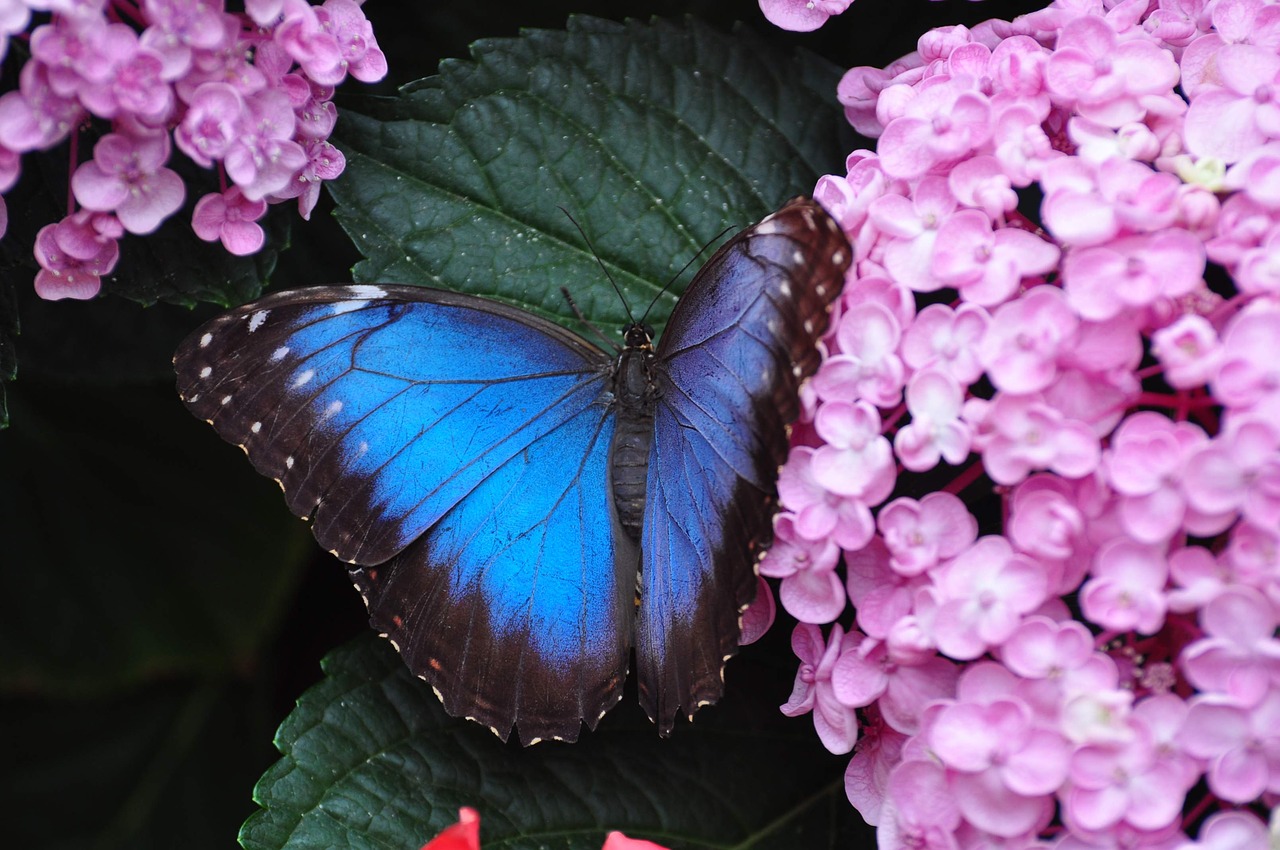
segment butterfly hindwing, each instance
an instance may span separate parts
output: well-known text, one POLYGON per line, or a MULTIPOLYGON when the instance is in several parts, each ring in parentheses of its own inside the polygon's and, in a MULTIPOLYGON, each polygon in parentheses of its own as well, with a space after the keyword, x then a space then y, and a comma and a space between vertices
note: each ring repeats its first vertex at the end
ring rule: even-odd
POLYGON ((368 605, 373 625, 396 642, 411 667, 436 687, 450 712, 477 718, 505 736, 519 722, 522 737, 576 737, 582 718, 592 724, 616 701, 627 666, 637 555, 613 526, 605 471, 614 421, 603 399, 610 360, 602 351, 556 325, 494 302, 419 287, 320 287, 274 295, 213 320, 185 341, 175 358, 180 393, 194 413, 210 421, 223 437, 242 446, 258 470, 279 480, 292 510, 311 519, 317 540, 344 560, 362 566, 352 574, 368 605))
POLYGON ((664 734, 670 731, 679 707, 687 714, 722 695, 724 661, 738 649, 740 611, 754 597, 756 550, 769 537, 777 470, 786 456, 788 425, 798 413, 798 384, 818 366, 817 340, 827 328, 829 305, 838 294, 851 259, 848 244, 835 222, 814 201, 797 200, 730 240, 698 273, 677 305, 658 347, 658 396, 648 470, 643 528, 640 602, 635 639, 641 702, 664 734))

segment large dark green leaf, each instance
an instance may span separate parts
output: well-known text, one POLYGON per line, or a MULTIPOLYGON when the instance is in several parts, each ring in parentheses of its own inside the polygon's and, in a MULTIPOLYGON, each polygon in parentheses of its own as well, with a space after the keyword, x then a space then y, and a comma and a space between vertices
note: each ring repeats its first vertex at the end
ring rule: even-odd
POLYGON ((843 759, 832 756, 818 744, 809 721, 784 719, 775 708, 787 691, 787 673, 758 666, 754 651, 730 664, 728 693, 721 706, 701 712, 692 726, 683 724, 664 742, 630 697, 593 732, 572 745, 545 743, 526 749, 501 742, 479 725, 445 716, 430 687, 410 674, 387 642, 369 636, 336 651, 322 662, 327 678, 304 695, 277 735, 276 744, 284 756, 260 781, 254 797, 264 808, 243 827, 240 841, 247 850, 362 848, 415 850, 454 819, 461 805, 480 810, 484 848, 598 850, 607 829, 647 837, 671 848, 797 848, 847 846, 861 831, 843 793, 843 759))
MULTIPOLYGON (((728 35, 696 23, 619 24, 581 17, 571 19, 568 31, 529 30, 521 38, 480 41, 472 48, 473 60, 443 62, 440 75, 406 87, 399 97, 361 100, 343 112, 338 138, 349 160, 346 172, 334 187, 338 216, 366 258, 355 270, 359 280, 420 283, 499 298, 564 322, 573 315, 560 290, 566 286, 587 316, 610 329, 626 321, 623 307, 561 206, 581 224, 634 310, 640 313, 674 276, 726 227, 740 228, 763 216, 792 195, 809 192, 820 174, 840 167, 845 150, 842 115, 833 100, 836 71, 812 57, 783 53, 744 29, 728 35)), ((659 329, 683 286, 676 285, 654 307, 650 320, 659 329)))

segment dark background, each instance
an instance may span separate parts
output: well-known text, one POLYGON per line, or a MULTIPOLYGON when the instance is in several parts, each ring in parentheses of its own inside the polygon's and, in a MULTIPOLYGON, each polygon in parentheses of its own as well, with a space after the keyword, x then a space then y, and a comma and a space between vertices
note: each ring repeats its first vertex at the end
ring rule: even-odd
MULTIPOLYGON (((288 513, 270 481, 258 480, 234 451, 218 444, 209 469, 241 464, 248 499, 263 500, 262 541, 247 533, 235 544, 276 547, 296 564, 286 574, 251 576, 248 591, 266 599, 251 631, 208 615, 207 589, 193 591, 189 610, 164 611, 173 619, 139 665, 125 676, 96 675, 94 629, 98 622, 157 614, 142 603, 136 615, 127 608, 173 575, 153 544, 166 538, 145 505, 165 497, 163 484, 131 478, 130 457, 122 450, 106 461, 84 448, 95 437, 109 446, 146 434, 151 407, 121 404, 100 371, 115 355, 93 337, 41 332, 53 311, 113 316, 114 332, 130 338, 134 304, 109 297, 87 305, 34 303, 26 278, 17 282, 25 333, 18 345, 20 372, 11 397, 14 426, 0 435, 0 478, 13 500, 45 487, 65 506, 58 545, 15 551, 6 544, 30 529, 15 527, 19 506, 0 499, 0 570, 9 598, 0 604, 0 804, 7 844, 28 848, 227 847, 254 806, 249 794, 254 782, 278 756, 271 744, 274 731, 303 690, 320 678, 319 658, 367 629, 363 609, 341 566, 316 548, 288 513), (228 630, 215 654, 183 629, 228 630), (43 426, 60 418, 79 422, 82 430, 71 439, 43 426), (42 451, 68 466, 42 460, 33 470, 21 464, 42 451), (50 676, 48 657, 72 659, 50 676), (70 374, 67 363, 86 364, 82 374, 70 374), (134 538, 152 543, 131 550, 134 538)), ((920 33, 934 26, 1011 17, 1040 4, 862 0, 814 34, 785 33, 767 24, 754 2, 539 2, 394 3, 371 0, 364 6, 391 66, 387 81, 372 89, 389 95, 400 85, 431 74, 442 59, 465 58, 473 40, 516 36, 522 28, 561 28, 568 14, 583 13, 614 19, 695 16, 726 30, 739 20, 779 43, 809 49, 839 66, 883 65, 912 50, 920 33)), ((275 288, 347 280, 358 255, 331 217, 326 198, 307 223, 296 221, 271 283, 275 288)), ((188 330, 216 309, 160 305, 174 330, 188 330)), ((175 476, 201 475, 202 466, 186 467, 186 445, 180 442, 149 449, 173 454, 175 476)), ((185 416, 163 382, 152 402, 156 411, 185 416)), ((221 541, 184 539, 181 544, 216 561, 221 541)), ((191 422, 186 435, 206 447, 215 442, 201 423, 191 422)), ((791 625, 783 620, 771 632, 772 649, 785 648, 791 625)), ((371 89, 349 80, 337 96, 340 115, 343 93, 371 89)), ((154 348, 172 350, 169 338, 161 334, 154 348)))

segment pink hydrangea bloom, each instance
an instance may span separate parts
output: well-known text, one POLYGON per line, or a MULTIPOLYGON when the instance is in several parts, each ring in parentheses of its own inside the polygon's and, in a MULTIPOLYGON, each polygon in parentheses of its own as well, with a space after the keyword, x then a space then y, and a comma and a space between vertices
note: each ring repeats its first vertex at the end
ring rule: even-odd
POLYGON ((1259 817, 1278 798, 1275 730, 1280 659, 1280 266, 1275 257, 1280 233, 1280 8, 1263 0, 1059 0, 1016 21, 937 29, 920 37, 916 51, 885 68, 853 68, 836 93, 857 130, 878 139, 876 150, 851 152, 845 173, 825 176, 816 188, 849 235, 856 261, 839 306, 849 325, 830 332, 817 389, 805 388, 811 426, 796 433, 782 506, 823 518, 804 527, 819 538, 844 499, 869 512, 878 532, 836 564, 864 639, 835 662, 834 695, 861 713, 868 743, 846 769, 846 792, 888 847, 1191 848, 1260 840, 1259 817), (959 674, 951 694, 917 678, 940 662, 959 674))
POLYGON ((227 251, 233 255, 242 256, 254 253, 261 248, 265 238, 264 230, 256 222, 266 213, 267 203, 263 200, 252 201, 244 197, 239 187, 233 186, 223 193, 212 193, 203 197, 197 202, 193 214, 192 226, 197 236, 206 241, 219 240, 227 251))
MULTIPOLYGON (((321 185, 342 173, 346 160, 328 140, 337 120, 332 88, 348 76, 371 82, 386 74, 386 61, 358 1, 328 0, 319 8, 304 0, 266 0, 248 3, 248 15, 226 12, 222 0, 40 0, 27 3, 0 3, 0 56, 8 36, 29 24, 31 9, 50 13, 30 32, 31 58, 22 68, 17 90, 0 94, 0 193, 15 183, 20 155, 56 146, 74 132, 94 132, 93 159, 70 164, 72 197, 90 216, 73 212, 66 221, 106 222, 138 235, 150 234, 185 203, 188 190, 176 171, 168 167, 172 145, 198 165, 219 172, 204 188, 193 219, 202 238, 219 241, 232 253, 253 253, 265 243, 263 231, 255 222, 267 204, 296 199, 300 214, 307 219, 317 202, 321 185)), ((71 225, 64 223, 46 232, 35 248, 42 265, 36 290, 47 297, 92 297, 119 255, 114 235, 93 258, 65 252, 71 225)))

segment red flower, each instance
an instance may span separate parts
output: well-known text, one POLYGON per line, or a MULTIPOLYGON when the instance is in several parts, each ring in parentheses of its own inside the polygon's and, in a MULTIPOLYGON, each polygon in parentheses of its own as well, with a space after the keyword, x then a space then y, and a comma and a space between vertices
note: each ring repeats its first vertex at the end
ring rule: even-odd
MULTIPOLYGON (((479 816, 477 811, 463 806, 459 812, 459 822, 447 828, 436 837, 423 846, 422 850, 479 850, 479 816)), ((614 831, 607 834, 602 850, 667 850, 661 846, 649 841, 629 838, 620 832, 614 831)))

